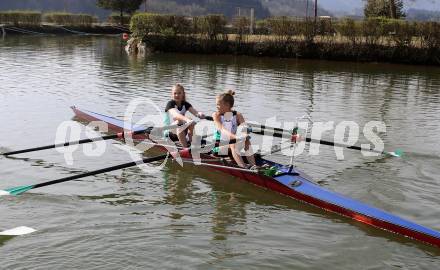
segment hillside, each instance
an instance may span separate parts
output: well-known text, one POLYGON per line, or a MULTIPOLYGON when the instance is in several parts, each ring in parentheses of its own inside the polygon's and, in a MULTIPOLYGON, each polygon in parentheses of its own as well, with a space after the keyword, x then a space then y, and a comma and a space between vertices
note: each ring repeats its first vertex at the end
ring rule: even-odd
POLYGON ((96 5, 96 0, 62 0, 64 1, 56 0, 19 0, 21 1, 13 0, 0 0, 0 10, 27 10, 50 11, 64 11, 74 13, 84 13, 91 14, 97 16, 101 18, 105 18, 110 12, 99 8, 96 5))
MULTIPOLYGON (((256 18, 262 18, 274 15, 305 16, 306 8, 306 0, 147 0, 147 10, 152 12, 165 13, 169 13, 185 15, 201 15, 211 13, 219 13, 224 14, 229 17, 239 14, 244 15, 249 15, 250 8, 254 8, 256 18)), ((75 13, 86 13, 95 15, 104 19, 110 12, 96 7, 96 0, 22 0, 18 1, 14 0, 0 0, 0 10, 18 10, 63 11, 75 13)), ((309 0, 309 15, 313 15, 313 5, 312 0, 309 0)), ((329 12, 319 7, 319 15, 329 15, 329 12)), ((142 4, 141 10, 146 10, 142 4)))
MULTIPOLYGON (((363 8, 365 4, 365 0, 318 0, 319 4, 325 9, 330 11, 330 12, 342 15, 345 14, 352 14, 356 13, 359 14, 363 14, 363 8)), ((440 0, 404 0, 404 5, 406 10, 411 9, 420 9, 434 11, 440 11, 440 0)))
POLYGON ((249 14, 250 8, 254 8, 255 16, 259 18, 262 18, 270 16, 269 10, 262 6, 261 0, 190 0, 149 0, 146 9, 154 12, 179 14, 186 15, 200 15, 210 13, 224 14, 228 17, 232 17, 238 14, 240 8, 240 14, 249 14))
MULTIPOLYGON (((267 8, 271 15, 278 16, 292 16, 305 17, 307 12, 307 16, 314 16, 314 1, 310 0, 303 0, 262 0, 263 6, 267 8)), ((320 16, 327 15, 331 15, 331 13, 323 8, 318 4, 318 15, 320 16)))
MULTIPOLYGON (((257 18, 261 18, 273 15, 305 16, 307 9, 309 15, 313 15, 313 0, 309 0, 308 10, 306 0, 147 0, 147 10, 154 12, 167 13, 172 13, 186 15, 201 15, 209 13, 221 13, 230 17, 238 13, 238 8, 240 8, 240 14, 245 14, 249 13, 249 8, 254 7, 257 18)), ((85 13, 97 15, 102 19, 107 16, 109 12, 96 7, 96 0, 18 0, 0 0, 0 10, 13 10, 17 9, 26 10, 57 11, 64 11, 76 13, 85 13)), ((318 0, 318 11, 319 15, 328 15, 331 13, 340 16, 354 14, 362 14, 364 4, 364 0, 318 0)), ((421 9, 429 11, 440 11, 440 0, 404 0, 406 10, 415 9, 421 9)), ((141 6, 141 10, 144 10, 144 6, 141 6)))
POLYGON ((407 10, 407 19, 411 20, 420 21, 440 21, 440 11, 423 10, 419 9, 414 9, 412 8, 407 10))

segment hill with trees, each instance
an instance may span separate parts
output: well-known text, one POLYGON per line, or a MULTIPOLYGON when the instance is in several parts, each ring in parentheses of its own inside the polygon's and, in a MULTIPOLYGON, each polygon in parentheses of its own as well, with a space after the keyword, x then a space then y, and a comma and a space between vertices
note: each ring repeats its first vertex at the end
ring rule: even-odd
MULTIPOLYGON (((306 0, 146 0, 147 5, 142 4, 139 10, 161 13, 169 13, 181 15, 204 15, 209 13, 213 14, 223 14, 228 17, 232 17, 236 15, 249 15, 251 7, 254 9, 256 18, 262 18, 281 15, 292 16, 305 16, 307 7, 309 15, 313 15, 313 0, 308 0, 308 6, 306 0)), ((85 13, 97 16, 103 19, 109 15, 110 11, 101 8, 97 6, 97 0, 19 0, 0 0, 0 10, 25 10, 52 11, 63 11, 73 13, 85 13)), ((319 15, 329 15, 329 12, 319 7, 318 12, 319 15)))
POLYGON ((418 9, 411 8, 407 10, 407 18, 408 20, 421 21, 440 21, 440 11, 432 11, 430 10, 418 9))
MULTIPOLYGON (((314 1, 310 0, 262 0, 263 6, 267 8, 272 16, 294 16, 301 17, 310 16, 314 16, 314 1)), ((323 8, 318 4, 318 16, 327 16, 332 14, 323 8)))
POLYGON ((0 0, 0 11, 17 10, 33 10, 45 12, 54 11, 63 11, 73 13, 84 13, 94 15, 102 19, 108 16, 111 13, 108 11, 97 7, 97 1, 95 0, 32 0, 0 0))

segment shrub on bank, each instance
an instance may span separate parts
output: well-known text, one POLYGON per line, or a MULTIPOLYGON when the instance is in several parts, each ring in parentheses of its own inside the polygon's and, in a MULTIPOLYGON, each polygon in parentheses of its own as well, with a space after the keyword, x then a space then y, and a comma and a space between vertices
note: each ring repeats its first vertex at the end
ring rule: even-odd
POLYGON ((27 25, 31 26, 40 25, 42 20, 42 16, 41 12, 31 11, 8 11, 4 12, 0 12, 0 23, 3 24, 23 25, 27 25))
POLYGON ((223 39, 227 39, 226 34, 226 25, 227 21, 225 15, 211 14, 205 16, 197 17, 197 19, 193 21, 194 25, 194 29, 198 29, 199 33, 206 37, 210 40, 214 40, 223 39))
POLYGON ((421 49, 430 50, 434 54, 440 54, 440 22, 411 22, 406 20, 379 17, 375 18, 370 18, 360 21, 355 21, 349 18, 342 19, 336 23, 337 32, 343 37, 347 38, 353 45, 360 45, 365 44, 364 49, 368 49, 368 46, 373 47, 379 45, 404 49, 408 47, 416 47, 421 49))
POLYGON ((212 15, 189 18, 172 15, 164 15, 143 13, 135 15, 131 21, 131 29, 138 38, 144 39, 152 49, 168 51, 187 52, 224 53, 273 56, 280 57, 298 57, 341 60, 382 61, 413 63, 440 63, 440 23, 434 22, 410 22, 403 20, 396 20, 379 17, 356 21, 349 18, 334 21, 330 18, 322 18, 315 24, 314 20, 305 20, 301 18, 285 17, 275 17, 257 21, 256 36, 248 35, 250 20, 245 17, 237 17, 233 20, 231 26, 226 27, 226 18, 221 15, 212 15), (228 41, 228 34, 235 34, 235 41, 228 41))
POLYGON ((130 24, 130 28, 132 32, 135 36, 142 37, 149 34, 159 34, 169 36, 174 36, 179 34, 183 34, 191 32, 191 24, 189 20, 183 16, 177 15, 165 15, 150 13, 136 13, 131 19, 130 24))
POLYGON ((334 31, 330 20, 323 21, 319 21, 318 25, 315 27, 314 21, 310 20, 305 20, 301 18, 283 16, 279 16, 257 21, 256 28, 256 33, 263 35, 270 35, 275 37, 278 42, 288 42, 292 41, 294 37, 301 37, 308 43, 312 43, 316 34, 332 33, 332 36, 334 31))
POLYGON ((268 35, 270 31, 267 21, 268 20, 258 20, 257 19, 256 24, 255 34, 264 35, 268 35))
POLYGON ((435 50, 440 51, 440 23, 438 22, 424 22, 422 23, 418 23, 415 25, 416 31, 421 43, 420 45, 422 48, 426 48, 430 50, 435 50))
POLYGON ((53 23, 58 25, 79 26, 90 26, 98 21, 98 19, 94 16, 86 14, 76 14, 60 12, 53 12, 51 13, 45 13, 44 16, 44 21, 49 23, 53 23))
POLYGON ((336 30, 341 36, 347 38, 349 42, 350 41, 353 46, 360 42, 361 30, 360 24, 356 22, 351 18, 345 18, 341 20, 336 24, 336 30))
POLYGON ((250 20, 248 17, 242 16, 238 16, 233 19, 232 24, 234 31, 237 35, 237 41, 241 42, 242 41, 245 34, 249 34, 250 24, 250 20))
POLYGON ((279 41, 290 41, 293 36, 296 36, 300 34, 300 23, 297 19, 290 17, 285 16, 282 16, 278 17, 272 17, 265 20, 266 22, 266 26, 269 34, 277 36, 279 41))
POLYGON ((317 30, 314 21, 310 20, 304 20, 306 21, 302 21, 300 25, 300 33, 303 37, 306 42, 306 44, 312 44, 317 33, 317 30))
MULTIPOLYGON (((121 23, 121 19, 120 14, 114 13, 112 13, 107 19, 108 22, 112 24, 119 24, 121 23)), ((125 14, 122 17, 122 23, 123 25, 127 25, 131 23, 130 22, 131 17, 129 15, 125 14)))
POLYGON ((226 18, 222 15, 211 15, 188 18, 178 15, 174 15, 147 13, 136 13, 131 19, 130 24, 130 28, 133 34, 138 37, 142 37, 153 34, 158 34, 168 36, 173 36, 185 34, 196 34, 204 36, 208 39, 213 40, 217 40, 220 35, 225 35, 226 18))
POLYGON ((321 18, 317 21, 316 32, 317 35, 326 36, 334 36, 335 32, 336 34, 336 29, 330 17, 326 18, 321 18))

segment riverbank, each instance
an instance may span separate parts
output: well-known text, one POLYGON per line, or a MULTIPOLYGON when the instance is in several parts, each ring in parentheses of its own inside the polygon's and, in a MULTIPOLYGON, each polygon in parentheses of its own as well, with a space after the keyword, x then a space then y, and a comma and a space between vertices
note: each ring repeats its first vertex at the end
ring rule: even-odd
POLYGON ((131 18, 130 28, 138 48, 154 51, 213 54, 227 54, 257 56, 352 61, 436 65, 440 65, 440 22, 413 22, 380 18, 369 18, 358 21, 348 18, 336 20, 324 19, 314 22, 303 18, 274 17, 257 22, 254 28, 246 18, 236 18, 230 25, 224 16, 218 15, 212 15, 188 18, 176 15, 166 15, 143 13, 138 13, 131 18))
POLYGON ((76 35, 101 34, 118 34, 125 33, 129 32, 129 29, 125 27, 116 25, 106 25, 96 24, 85 26, 84 25, 80 26, 68 26, 51 24, 31 25, 21 25, 17 26, 10 24, 4 24, 0 26, 0 35, 43 35, 47 34, 66 35, 72 34, 76 35))
POLYGON ((148 35, 141 40, 150 51, 163 52, 174 52, 204 54, 226 54, 256 56, 291 58, 331 60, 369 62, 384 62, 408 64, 417 64, 440 65, 440 53, 438 49, 431 51, 424 49, 415 47, 397 48, 384 45, 372 45, 360 44, 354 45, 347 43, 329 43, 324 41, 320 41, 311 43, 304 41, 297 40, 283 43, 268 40, 264 41, 257 41, 239 42, 228 40, 207 40, 193 37, 175 36, 148 35))

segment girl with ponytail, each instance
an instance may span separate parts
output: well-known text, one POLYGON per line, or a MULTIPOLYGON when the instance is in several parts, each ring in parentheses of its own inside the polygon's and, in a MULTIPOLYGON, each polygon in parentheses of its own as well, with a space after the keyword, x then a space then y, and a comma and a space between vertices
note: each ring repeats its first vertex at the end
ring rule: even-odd
MULTIPOLYGON (((232 109, 234 105, 234 99, 235 91, 229 90, 224 93, 217 96, 216 101, 217 110, 212 116, 216 127, 215 138, 216 140, 227 141, 234 139, 241 139, 237 134, 237 127, 246 122, 242 114, 232 109)), ((255 159, 251 149, 249 138, 245 138, 244 147, 248 164, 245 163, 240 153, 243 147, 243 143, 242 141, 215 149, 215 151, 227 151, 230 149, 233 157, 238 166, 244 168, 256 167, 255 159), (223 148, 230 148, 227 150, 223 148)))

